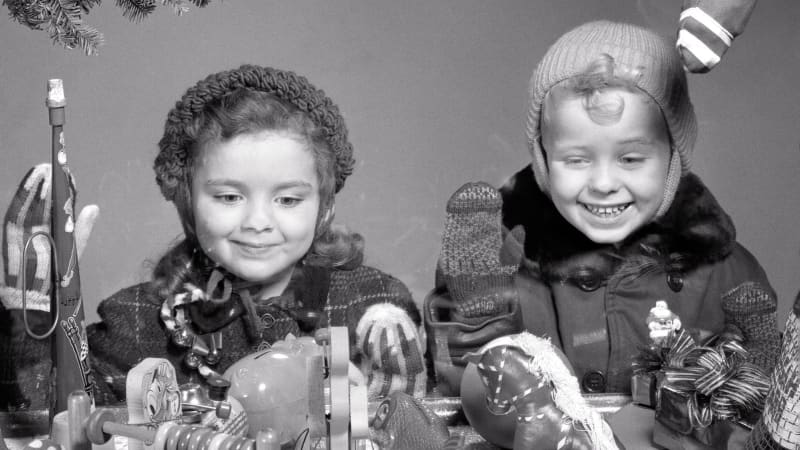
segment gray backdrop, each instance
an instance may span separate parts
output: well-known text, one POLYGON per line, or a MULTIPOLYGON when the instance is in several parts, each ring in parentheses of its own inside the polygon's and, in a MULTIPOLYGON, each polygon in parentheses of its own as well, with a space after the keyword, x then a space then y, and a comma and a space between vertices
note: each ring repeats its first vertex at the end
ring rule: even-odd
MULTIPOLYGON (((602 18, 635 22, 673 36, 681 0, 216 0, 179 18, 163 6, 141 24, 129 23, 111 0, 107 0, 84 19, 105 33, 107 43, 96 58, 52 46, 45 32, 32 31, 0 15, 0 210, 4 211, 22 174, 33 164, 49 159, 50 134, 44 102, 47 78, 64 78, 68 103, 66 133, 70 162, 79 184, 79 205, 98 203, 102 212, 81 265, 88 320, 94 321, 99 300, 130 284, 146 279, 153 262, 180 231, 176 213, 160 196, 151 167, 167 112, 188 86, 209 73, 250 62, 298 71, 324 90, 338 103, 347 121, 358 162, 356 170, 337 200, 337 219, 366 235, 368 263, 390 272, 408 284, 419 303, 432 285, 448 195, 467 180, 484 180, 497 185, 529 161, 522 136, 527 83, 535 63, 558 35, 587 20, 602 18)), ((800 283, 800 160, 799 141, 800 3, 796 0, 761 0, 747 28, 719 67, 709 74, 689 78, 701 128, 693 165, 738 225, 740 241, 760 259, 780 297, 780 322, 784 321, 800 283)))

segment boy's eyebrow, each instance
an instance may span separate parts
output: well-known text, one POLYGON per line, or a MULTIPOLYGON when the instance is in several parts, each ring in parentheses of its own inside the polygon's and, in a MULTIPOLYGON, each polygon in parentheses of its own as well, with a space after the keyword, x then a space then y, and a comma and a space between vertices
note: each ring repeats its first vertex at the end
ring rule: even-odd
POLYGON ((637 143, 642 144, 646 144, 648 145, 653 143, 655 141, 652 139, 644 136, 641 136, 637 137, 633 137, 621 140, 617 143, 622 144, 633 144, 637 143))

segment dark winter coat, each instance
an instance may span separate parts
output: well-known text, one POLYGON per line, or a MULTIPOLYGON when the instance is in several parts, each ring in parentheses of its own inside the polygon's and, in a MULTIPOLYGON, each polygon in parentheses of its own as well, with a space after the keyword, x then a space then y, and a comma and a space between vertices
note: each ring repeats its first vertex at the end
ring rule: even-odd
MULTIPOLYGON (((550 200, 537 186, 530 165, 513 176, 502 188, 504 228, 517 236, 520 226, 525 232, 524 243, 507 238, 503 253, 521 255, 520 268, 515 279, 525 328, 535 334, 549 337, 561 347, 573 366, 585 392, 630 392, 632 358, 649 342, 647 316, 657 300, 666 300, 670 309, 680 317, 683 327, 703 335, 722 332, 726 328, 744 335, 744 345, 758 364, 770 371, 778 355, 780 340, 776 319, 777 300, 764 271, 751 253, 735 241, 735 230, 731 220, 700 180, 693 173, 683 178, 671 208, 663 217, 637 231, 618 246, 593 243, 563 218, 550 200)), ((439 295, 447 295, 440 285, 439 295)))

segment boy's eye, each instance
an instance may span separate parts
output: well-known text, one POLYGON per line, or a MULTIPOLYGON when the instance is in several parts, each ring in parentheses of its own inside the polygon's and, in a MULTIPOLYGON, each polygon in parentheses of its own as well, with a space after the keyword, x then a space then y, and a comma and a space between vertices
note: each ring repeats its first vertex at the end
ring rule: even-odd
POLYGON ((623 164, 628 165, 635 165, 640 164, 644 162, 646 158, 642 156, 634 155, 628 155, 620 157, 620 160, 623 164))
POLYGON ((588 163, 588 159, 587 158, 579 157, 567 157, 563 159, 564 163, 569 166, 583 165, 588 163))

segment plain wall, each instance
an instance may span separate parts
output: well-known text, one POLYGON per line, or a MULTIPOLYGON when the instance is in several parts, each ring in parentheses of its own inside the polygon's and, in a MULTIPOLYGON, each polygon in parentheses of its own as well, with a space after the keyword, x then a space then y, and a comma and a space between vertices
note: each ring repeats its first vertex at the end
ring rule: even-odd
MULTIPOLYGON (((466 181, 483 180, 498 185, 529 161, 523 135, 527 82, 537 61, 560 34, 583 22, 601 17, 649 26, 666 35, 674 35, 681 4, 680 0, 312 0, 216 0, 179 18, 163 6, 140 24, 129 23, 111 0, 107 0, 84 19, 105 33, 106 43, 95 58, 52 45, 45 32, 29 30, 4 15, 0 20, 0 209, 5 210, 22 175, 31 165, 49 160, 50 134, 44 102, 48 78, 63 78, 68 104, 65 132, 70 165, 78 180, 79 206, 96 202, 102 211, 80 266, 88 321, 97 320, 96 304, 120 288, 146 279, 154 261, 180 233, 175 209, 160 197, 151 167, 168 110, 189 86, 209 73, 250 63, 295 70, 326 91, 337 102, 346 119, 357 160, 356 170, 337 199, 337 220, 364 234, 367 244, 367 263, 394 274, 408 285, 419 303, 431 286, 444 223, 444 206, 450 194, 466 181)), ((800 286, 800 151, 800 96, 796 80, 800 71, 800 1, 771 0, 760 2, 744 34, 735 41, 722 64, 708 74, 690 76, 690 87, 701 126, 693 166, 737 224, 739 240, 759 258, 779 295, 781 325, 800 286)))

